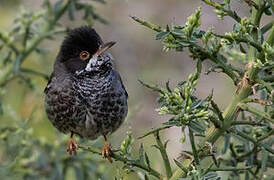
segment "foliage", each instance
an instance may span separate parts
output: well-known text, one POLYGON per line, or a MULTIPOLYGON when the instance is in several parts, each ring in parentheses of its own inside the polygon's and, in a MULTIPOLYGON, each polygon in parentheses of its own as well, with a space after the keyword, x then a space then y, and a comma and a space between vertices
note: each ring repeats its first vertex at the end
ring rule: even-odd
MULTIPOLYGON (((60 18, 67 12, 69 17, 73 21, 75 11, 84 11, 83 19, 87 21, 87 23, 91 24, 91 17, 96 20, 103 22, 105 22, 105 20, 95 13, 93 6, 89 3, 84 3, 80 1, 74 0, 60 0, 53 4, 48 0, 45 0, 43 4, 43 9, 37 12, 33 12, 22 9, 18 17, 14 21, 12 28, 8 33, 4 31, 0 32, 1 45, 0 46, 1 53, 3 54, 1 62, 1 70, 0 87, 4 87, 7 83, 15 78, 19 78, 23 81, 27 83, 32 88, 31 80, 24 75, 25 73, 30 74, 35 74, 43 77, 48 79, 48 76, 30 69, 27 69, 21 66, 22 64, 32 52, 40 53, 44 52, 38 46, 43 40, 48 39, 52 39, 54 35, 65 32, 66 28, 62 27, 59 22, 60 18)), ((105 1, 97 1, 102 3, 105 1)))
POLYGON ((29 120, 14 127, 0 128, 1 136, 1 149, 6 155, 6 159, 4 159, 4 163, 1 163, 0 173, 2 178, 9 179, 65 179, 69 173, 74 173, 77 179, 105 179, 104 171, 96 166, 102 162, 102 160, 98 158, 93 158, 85 153, 80 153, 75 156, 68 156, 64 150, 65 144, 57 141, 53 143, 46 142, 42 139, 37 139, 33 134, 32 128, 29 127, 29 120))
MULTIPOLYGON (((220 179, 224 178, 222 171, 231 179, 273 179, 273 144, 273 131, 274 113, 273 107, 274 97, 274 29, 273 20, 262 27, 260 23, 262 16, 273 16, 274 0, 246 0, 241 2, 247 4, 251 13, 251 17, 241 17, 231 8, 229 0, 225 0, 221 3, 211 0, 201 0, 205 3, 213 7, 217 15, 221 19, 229 17, 236 21, 231 31, 224 34, 215 33, 213 28, 205 31, 200 28, 201 22, 201 8, 199 8, 189 17, 184 25, 168 25, 164 28, 136 17, 131 17, 136 21, 152 30, 157 32, 156 39, 162 42, 164 51, 176 50, 180 52, 186 50, 190 51, 190 56, 196 63, 196 72, 189 75, 188 79, 178 83, 177 87, 172 89, 167 81, 165 88, 148 84, 140 81, 143 85, 159 94, 157 112, 161 115, 168 115, 169 119, 159 127, 154 128, 138 139, 142 139, 152 135, 155 139, 155 148, 159 150, 163 161, 164 173, 153 167, 152 158, 148 154, 143 145, 140 145, 138 157, 132 152, 133 138, 131 131, 127 135, 119 149, 114 150, 111 156, 114 160, 119 161, 124 165, 122 169, 129 173, 135 172, 143 179, 220 179), (223 113, 213 99, 214 92, 210 93, 205 99, 199 99, 195 93, 195 88, 202 73, 202 66, 205 61, 210 61, 212 65, 208 72, 223 73, 229 77, 237 89, 223 113), (187 135, 189 139, 192 151, 185 151, 181 154, 181 158, 173 160, 175 167, 173 167, 167 151, 168 141, 164 141, 159 132, 172 127, 178 127, 182 130, 181 143, 185 143, 187 135), (241 67, 236 67, 234 62, 245 65, 241 67), (220 138, 223 143, 217 142, 220 138)), ((27 84, 32 89, 35 85, 27 75, 32 74, 48 79, 48 76, 33 69, 26 69, 22 64, 33 53, 44 53, 38 46, 43 40, 52 38, 57 34, 67 30, 59 24, 59 20, 66 12, 73 21, 75 11, 83 10, 85 14, 83 18, 89 22, 90 18, 105 22, 100 16, 95 13, 92 5, 75 0, 60 0, 53 5, 47 0, 43 2, 46 9, 35 13, 23 10, 19 17, 15 19, 12 29, 9 33, 0 32, 0 51, 1 55, 0 68, 1 73, 0 82, 0 112, 4 114, 7 108, 2 101, 6 86, 15 79, 19 79, 27 84)), ((46 143, 32 136, 32 130, 27 123, 21 123, 14 120, 16 125, 1 127, 0 131, 1 147, 5 148, 0 152, 6 155, 1 166, 1 173, 12 179, 35 179, 39 177, 55 179, 63 179, 66 174, 67 169, 74 169, 77 178, 82 179, 104 178, 103 171, 95 167, 101 164, 100 160, 83 152, 75 157, 68 157, 62 152, 60 143, 46 143)), ((100 151, 98 148, 80 144, 80 148, 85 151, 100 155, 100 151)))
MULTIPOLYGON (((197 9, 188 19, 184 25, 168 25, 164 28, 135 17, 131 17, 137 22, 157 32, 155 40, 161 40, 164 51, 174 50, 181 51, 188 49, 193 60, 197 62, 197 72, 190 75, 187 81, 180 82, 177 87, 171 90, 168 84, 163 88, 143 83, 143 85, 159 93, 158 101, 161 107, 156 110, 161 114, 168 114, 172 117, 160 127, 154 129, 143 136, 157 133, 164 129, 176 126, 182 128, 182 142, 184 142, 186 130, 188 130, 192 151, 186 152, 182 161, 174 160, 179 169, 172 172, 166 163, 167 178, 174 179, 185 177, 193 179, 218 179, 222 178, 215 172, 228 170, 231 178, 258 179, 272 179, 273 175, 268 174, 273 168, 273 126, 273 91, 274 81, 273 77, 274 67, 273 55, 274 45, 274 30, 273 21, 260 28, 260 21, 263 15, 273 16, 273 1, 246 1, 251 11, 251 17, 241 17, 231 9, 230 1, 226 0, 221 4, 211 0, 203 0, 203 2, 215 8, 218 18, 223 19, 226 15, 235 20, 233 31, 222 34, 215 33, 213 29, 205 31, 200 29, 201 21, 201 8, 197 9), (195 86, 201 74, 202 63, 207 60, 212 61, 212 66, 207 73, 214 72, 225 73, 233 82, 237 88, 231 101, 223 113, 219 108, 212 98, 213 92, 205 100, 201 100, 195 96, 195 86), (216 142, 220 138, 224 139, 223 147, 215 146, 216 142), (244 64, 246 68, 240 68, 233 65, 233 61, 244 64), (211 157, 213 161, 211 164, 205 164, 211 157), (255 102, 262 107, 250 105, 255 102), (261 99, 254 98, 258 93, 261 99)), ((163 158, 164 162, 169 164, 166 154, 163 158)))

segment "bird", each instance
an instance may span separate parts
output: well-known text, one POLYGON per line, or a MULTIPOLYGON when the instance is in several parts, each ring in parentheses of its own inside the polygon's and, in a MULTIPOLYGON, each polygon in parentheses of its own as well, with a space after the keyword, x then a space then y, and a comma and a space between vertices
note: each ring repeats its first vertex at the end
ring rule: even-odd
POLYGON ((114 57, 106 51, 116 43, 112 41, 104 43, 99 35, 91 26, 81 26, 69 31, 62 43, 57 56, 53 67, 53 71, 46 86, 44 91, 45 95, 45 110, 48 118, 54 127, 63 133, 70 135, 67 145, 67 152, 71 155, 76 155, 79 146, 73 135, 77 135, 81 138, 92 140, 96 139, 100 136, 104 136, 104 143, 101 154, 103 158, 107 158, 112 163, 111 155, 111 146, 107 139, 108 136, 119 128, 127 116, 128 108, 127 102, 128 94, 123 83, 120 74, 114 68, 114 57))

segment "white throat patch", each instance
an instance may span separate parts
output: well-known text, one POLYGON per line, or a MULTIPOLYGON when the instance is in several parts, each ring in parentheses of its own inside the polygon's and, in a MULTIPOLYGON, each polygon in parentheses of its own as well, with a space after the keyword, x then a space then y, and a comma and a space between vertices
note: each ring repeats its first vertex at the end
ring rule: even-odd
POLYGON ((96 66, 96 61, 97 63, 98 55, 97 57, 96 55, 92 57, 89 61, 85 69, 85 70, 89 72, 90 71, 92 70, 91 65, 94 66, 96 66))

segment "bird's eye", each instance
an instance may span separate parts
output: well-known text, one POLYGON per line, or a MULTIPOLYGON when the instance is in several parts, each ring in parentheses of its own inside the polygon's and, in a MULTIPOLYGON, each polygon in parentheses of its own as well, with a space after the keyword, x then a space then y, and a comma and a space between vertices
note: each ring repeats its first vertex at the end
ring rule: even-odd
POLYGON ((80 54, 80 58, 81 60, 85 60, 89 59, 90 55, 90 53, 86 51, 82 51, 80 54))

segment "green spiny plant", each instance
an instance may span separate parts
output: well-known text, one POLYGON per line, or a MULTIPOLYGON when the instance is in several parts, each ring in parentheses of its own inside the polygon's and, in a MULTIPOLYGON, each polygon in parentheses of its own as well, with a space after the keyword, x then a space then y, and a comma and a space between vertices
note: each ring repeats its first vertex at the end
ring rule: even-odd
POLYGON ((235 20, 233 31, 223 34, 216 33, 211 29, 206 31, 200 29, 201 21, 201 8, 197 9, 188 19, 184 25, 168 25, 164 28, 135 17, 131 17, 137 22, 157 32, 156 39, 162 42, 164 51, 174 50, 178 51, 189 50, 191 58, 197 62, 196 73, 190 74, 188 80, 179 83, 177 87, 171 90, 168 84, 163 88, 143 83, 143 85, 159 93, 158 101, 161 107, 156 110, 161 114, 173 115, 162 127, 156 128, 142 137, 153 134, 157 141, 160 130, 174 126, 181 127, 183 136, 187 128, 192 151, 186 153, 185 159, 181 162, 174 160, 179 169, 172 171, 165 150, 166 146, 156 146, 160 151, 164 161, 167 179, 176 179, 186 177, 193 179, 220 179, 216 171, 229 171, 232 178, 259 179, 272 179, 273 175, 266 175, 268 170, 273 168, 273 124, 274 120, 273 107, 273 89, 274 81, 273 76, 274 66, 274 29, 273 20, 261 28, 260 22, 263 15, 273 16, 274 1, 245 1, 249 6, 251 13, 251 17, 241 17, 231 9, 229 0, 225 0, 221 3, 210 0, 203 0, 203 2, 215 8, 215 12, 220 19, 227 16, 235 20), (213 64, 209 72, 215 71, 225 73, 233 82, 237 89, 223 113, 212 99, 213 93, 203 100, 196 97, 194 93, 196 85, 201 75, 202 63, 208 59, 213 64), (219 138, 224 138, 224 147, 214 147, 219 138), (230 63, 234 61, 244 64, 244 68, 239 68, 230 63), (260 94, 260 99, 253 98, 255 94, 260 94), (252 106, 251 103, 259 104, 261 108, 252 106), (209 158, 212 158, 211 163, 205 165, 209 158), (225 157, 228 152, 230 157, 225 157))

